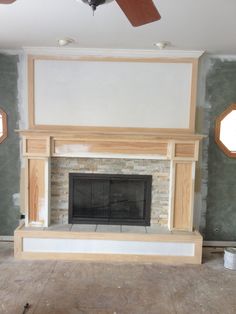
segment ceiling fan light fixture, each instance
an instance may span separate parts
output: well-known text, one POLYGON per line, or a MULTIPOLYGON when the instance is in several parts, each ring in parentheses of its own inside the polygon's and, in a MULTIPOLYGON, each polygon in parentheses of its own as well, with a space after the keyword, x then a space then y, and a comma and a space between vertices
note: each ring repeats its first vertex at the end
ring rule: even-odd
POLYGON ((114 0, 82 0, 83 2, 87 4, 92 8, 93 12, 96 10, 97 6, 113 1, 114 0))

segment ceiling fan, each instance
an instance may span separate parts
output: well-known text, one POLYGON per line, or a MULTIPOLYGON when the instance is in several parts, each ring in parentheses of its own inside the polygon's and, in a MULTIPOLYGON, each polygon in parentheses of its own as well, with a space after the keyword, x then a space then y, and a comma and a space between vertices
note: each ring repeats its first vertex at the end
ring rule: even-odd
MULTIPOLYGON (((161 17, 159 13, 152 0, 116 0, 117 3, 120 7, 132 25, 136 27, 139 26, 150 23, 155 21, 160 20, 161 17)), ((109 2, 113 0, 82 0, 83 2, 88 4, 93 10, 94 11, 96 10, 97 6, 98 6, 109 2)), ((0 0, 0 4, 10 4, 16 1, 17 0, 0 0)))
MULTIPOLYGON (((117 3, 120 7, 132 25, 136 27, 139 26, 150 23, 155 21, 160 20, 161 17, 159 13, 152 0, 116 0, 117 3)), ((96 10, 97 6, 98 6, 109 2, 113 0, 81 0, 91 6, 94 12, 96 10)))
POLYGON ((17 0, 0 0, 0 4, 10 4, 16 1, 17 0))

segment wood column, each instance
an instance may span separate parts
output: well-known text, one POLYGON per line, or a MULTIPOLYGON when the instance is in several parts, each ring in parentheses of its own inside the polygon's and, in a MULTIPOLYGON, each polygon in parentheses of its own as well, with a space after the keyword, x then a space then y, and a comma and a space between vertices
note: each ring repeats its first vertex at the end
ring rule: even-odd
POLYGON ((194 191, 195 169, 195 162, 181 161, 174 161, 172 167, 172 177, 173 181, 172 182, 173 186, 172 195, 172 214, 170 218, 171 220, 171 224, 170 229, 176 229, 181 230, 192 231, 193 227, 193 209, 194 191))
POLYGON ((37 138, 23 138, 23 153, 25 157, 25 196, 26 218, 26 225, 36 225, 41 226, 48 227, 50 223, 50 156, 50 138, 41 138, 35 137, 37 138))
POLYGON ((169 227, 170 230, 177 229, 175 230, 192 231, 193 229, 193 217, 194 195, 195 173, 196 162, 198 159, 199 142, 193 142, 192 143, 186 142, 178 142, 176 141, 173 145, 173 151, 171 165, 170 195, 170 204, 169 227))

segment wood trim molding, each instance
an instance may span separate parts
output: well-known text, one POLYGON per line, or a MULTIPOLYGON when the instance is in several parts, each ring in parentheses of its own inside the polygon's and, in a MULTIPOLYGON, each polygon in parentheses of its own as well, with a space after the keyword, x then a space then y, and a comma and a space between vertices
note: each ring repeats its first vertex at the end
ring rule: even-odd
POLYGON ((28 63, 28 121, 30 129, 35 127, 35 115, 34 96, 34 59, 31 55, 30 57, 29 55, 27 65, 28 63))
POLYGON ((2 117, 2 125, 3 129, 2 127, 3 131, 2 136, 0 138, 0 143, 1 143, 6 139, 8 135, 7 120, 7 116, 6 112, 2 109, 0 107, 0 114, 2 117))
POLYGON ((64 139, 56 138, 52 138, 52 156, 65 156, 75 155, 79 153, 85 154, 85 155, 90 153, 93 154, 114 154, 149 155, 162 156, 163 158, 167 157, 168 151, 168 141, 164 142, 158 142, 154 143, 150 142, 128 142, 120 140, 121 141, 107 141, 99 140, 101 141, 78 140, 64 139))
POLYGON ((187 63, 194 64, 197 59, 190 57, 175 58, 173 57, 144 57, 122 56, 110 56, 93 55, 71 56, 61 56, 39 55, 28 55, 28 60, 33 61, 42 60, 73 61, 88 61, 95 62, 93 61, 100 62, 126 62, 133 63, 131 62, 150 63, 187 63))
POLYGON ((159 140, 178 140, 182 141, 196 140, 200 140, 207 136, 203 135, 190 133, 184 133, 179 130, 175 133, 172 129, 172 132, 159 132, 155 129, 153 132, 152 129, 139 130, 141 129, 123 129, 117 128, 117 131, 108 129, 100 128, 99 131, 94 131, 89 127, 81 127, 76 130, 70 129, 65 130, 61 128, 56 130, 46 129, 36 129, 18 130, 15 131, 23 136, 29 137, 34 136, 40 136, 63 137, 76 139, 81 138, 85 139, 108 140, 118 140, 122 139, 128 141, 132 140, 141 141, 153 142, 159 140))
POLYGON ((140 57, 134 57, 90 56, 62 56, 28 55, 28 102, 29 122, 29 126, 31 129, 46 130, 59 130, 63 127, 64 130, 78 131, 103 132, 114 132, 118 133, 125 132, 130 132, 149 133, 153 132, 168 133, 178 133, 176 132, 185 133, 194 133, 195 129, 196 94, 197 86, 198 64, 198 59, 188 57, 182 58, 152 57, 148 58, 140 57), (40 125, 35 123, 35 112, 34 95, 35 91, 34 80, 34 66, 36 60, 80 61, 99 62, 134 62, 157 63, 188 63, 192 65, 191 92, 189 114, 189 127, 185 129, 177 128, 134 128, 112 127, 76 126, 62 125, 40 125))
POLYGON ((190 116, 189 127, 191 132, 195 132, 195 126, 196 108, 197 89, 198 71, 198 59, 194 59, 192 62, 192 72, 191 91, 191 98, 190 105, 191 103, 190 110, 190 116))
POLYGON ((23 139, 23 155, 25 156, 29 156, 34 157, 32 156, 39 157, 48 157, 51 155, 50 148, 50 143, 51 143, 49 135, 48 137, 43 136, 39 136, 35 135, 37 136, 24 136, 23 139))
POLYGON ((137 57, 141 58, 145 57, 148 58, 152 57, 159 58, 200 58, 204 54, 204 50, 170 50, 166 49, 162 50, 152 49, 147 50, 133 49, 108 49, 92 48, 94 49, 86 48, 77 48, 67 47, 65 48, 61 47, 60 49, 51 47, 24 47, 23 50, 27 55, 48 56, 58 57, 93 56, 98 57, 96 56, 101 56, 105 57, 109 56, 120 57, 137 57))
POLYGON ((23 136, 23 155, 27 157, 48 157, 52 156, 59 157, 90 157, 103 154, 108 154, 110 157, 118 155, 142 156, 151 157, 155 159, 162 159, 186 161, 198 161, 199 139, 192 140, 194 136, 187 140, 188 137, 184 140, 175 139, 174 135, 170 136, 152 136, 148 135, 106 134, 87 134, 83 136, 78 134, 73 136, 67 133, 49 136, 49 133, 41 133, 32 131, 20 132, 23 136))
POLYGON ((174 141, 173 148, 173 160, 183 160, 181 161, 188 160, 193 160, 197 161, 198 160, 199 152, 199 141, 174 141))

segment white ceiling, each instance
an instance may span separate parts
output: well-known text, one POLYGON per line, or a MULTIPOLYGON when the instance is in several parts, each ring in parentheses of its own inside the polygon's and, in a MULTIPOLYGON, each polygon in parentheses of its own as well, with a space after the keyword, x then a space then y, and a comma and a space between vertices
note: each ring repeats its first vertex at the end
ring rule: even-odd
POLYGON ((225 54, 236 54, 236 0, 154 0, 157 7, 162 17, 160 21, 136 28, 132 27, 115 1, 99 7, 93 17, 90 7, 81 1, 71 0, 18 0, 12 5, 0 5, 0 49, 9 49, 20 48, 24 46, 33 46, 56 47, 58 38, 70 37, 76 40, 72 47, 102 48, 153 49, 153 42, 168 41, 172 43, 172 49, 191 50, 205 50, 212 53, 225 54))

